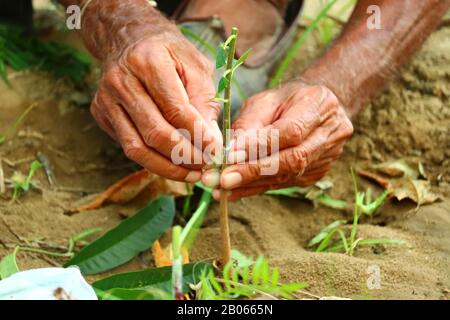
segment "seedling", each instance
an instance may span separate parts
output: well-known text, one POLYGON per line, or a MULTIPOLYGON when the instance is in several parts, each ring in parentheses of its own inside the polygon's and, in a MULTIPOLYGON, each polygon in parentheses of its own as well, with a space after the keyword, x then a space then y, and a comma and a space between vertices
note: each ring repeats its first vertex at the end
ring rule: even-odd
POLYGON ((38 170, 43 167, 39 161, 36 160, 31 163, 29 171, 27 176, 25 176, 19 172, 15 172, 11 179, 13 188, 13 195, 12 200, 15 201, 23 194, 29 191, 34 185, 32 179, 36 172, 38 170))
POLYGON ((179 226, 174 226, 172 230, 172 292, 174 299, 179 300, 183 298, 182 290, 183 278, 183 253, 188 251, 192 246, 196 238, 203 221, 212 198, 210 191, 204 190, 197 209, 194 213, 189 221, 183 229, 179 226))
POLYGON ((300 283, 281 284, 279 280, 280 276, 279 270, 276 268, 271 269, 267 258, 261 256, 255 261, 247 257, 235 250, 232 251, 232 260, 225 265, 222 272, 221 277, 216 277, 213 270, 205 270, 198 285, 194 286, 197 291, 197 298, 201 300, 216 300, 246 298, 251 298, 257 296, 273 299, 281 298, 288 299, 293 299, 295 293, 304 288, 307 285, 300 283))
POLYGON ((387 196, 387 192, 383 193, 371 203, 370 191, 366 193, 358 191, 357 181, 353 169, 351 169, 355 193, 355 198, 353 220, 350 235, 349 237, 346 236, 344 230, 340 227, 346 224, 346 221, 342 220, 338 220, 333 222, 320 231, 308 244, 308 247, 316 247, 315 252, 321 252, 328 251, 335 252, 344 249, 345 253, 352 256, 356 247, 359 245, 395 244, 404 244, 404 241, 392 239, 367 239, 357 238, 357 229, 360 216, 363 214, 371 216, 383 203, 387 196), (333 239, 336 234, 340 237, 337 241, 333 241, 333 239))
MULTIPOLYGON (((231 115, 231 86, 235 72, 245 61, 248 57, 251 50, 246 51, 237 61, 234 59, 236 44, 238 36, 238 28, 232 28, 231 35, 224 43, 220 45, 217 51, 216 64, 216 69, 224 69, 224 72, 219 82, 215 100, 223 103, 223 120, 222 133, 224 142, 223 147, 222 161, 221 170, 226 169, 230 143, 231 115), (223 98, 219 97, 223 91, 223 98)), ((226 265, 231 260, 231 248, 229 231, 228 212, 228 192, 225 190, 221 190, 220 197, 220 220, 222 243, 222 248, 221 261, 222 265, 226 265)))

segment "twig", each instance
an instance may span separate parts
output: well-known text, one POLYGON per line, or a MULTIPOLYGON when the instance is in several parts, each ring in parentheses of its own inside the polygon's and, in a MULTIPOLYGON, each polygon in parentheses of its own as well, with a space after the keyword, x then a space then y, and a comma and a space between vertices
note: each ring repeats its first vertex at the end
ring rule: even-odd
POLYGON ((2 163, 3 161, 1 155, 0 158, 0 194, 4 194, 6 190, 4 176, 3 166, 2 163))
POLYGON ((29 157, 28 157, 16 160, 10 160, 6 158, 3 158, 3 162, 7 164, 9 167, 14 168, 18 165, 20 165, 35 160, 35 157, 33 156, 29 157))

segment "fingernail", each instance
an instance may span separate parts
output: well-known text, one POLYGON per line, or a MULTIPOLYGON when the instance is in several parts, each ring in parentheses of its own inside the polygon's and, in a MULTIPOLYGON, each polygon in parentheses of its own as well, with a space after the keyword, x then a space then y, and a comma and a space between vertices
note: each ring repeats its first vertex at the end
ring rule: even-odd
POLYGON ((220 190, 216 190, 218 189, 214 190, 212 194, 214 199, 217 201, 221 200, 220 199, 220 190))
POLYGON ((190 171, 185 178, 186 183, 187 182, 194 183, 200 181, 201 177, 202 177, 202 173, 199 171, 190 171))
POLYGON ((228 155, 228 162, 231 164, 241 163, 246 161, 247 155, 246 151, 242 150, 237 150, 239 151, 231 151, 228 155))
POLYGON ((242 178, 241 174, 237 172, 234 172, 230 173, 224 174, 221 180, 222 184, 222 187, 226 189, 231 189, 241 184, 242 178))
POLYGON ((212 188, 217 186, 220 182, 220 173, 216 170, 210 170, 202 174, 202 176, 201 179, 203 184, 208 187, 212 188))

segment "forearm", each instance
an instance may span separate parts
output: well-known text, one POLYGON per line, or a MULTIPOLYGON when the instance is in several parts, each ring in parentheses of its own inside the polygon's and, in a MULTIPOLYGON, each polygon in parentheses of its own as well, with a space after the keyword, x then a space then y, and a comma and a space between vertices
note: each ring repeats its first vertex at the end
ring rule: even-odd
POLYGON ((303 73, 303 77, 309 80, 323 84, 330 88, 338 97, 344 105, 349 115, 354 116, 360 111, 371 97, 382 88, 386 80, 404 64, 422 44, 429 35, 439 24, 443 15, 450 9, 450 0, 404 0, 400 1, 384 0, 360 0, 341 36, 325 55, 303 73), (381 8, 381 30, 369 30, 367 23, 370 14, 366 13, 368 6, 376 4, 381 8))
POLYGON ((102 0, 59 0, 64 6, 74 5, 78 5, 83 8, 81 20, 81 28, 80 32, 87 48, 95 57, 101 60, 105 60, 110 54, 120 53, 127 45, 137 41, 148 34, 159 34, 167 30, 175 27, 154 8, 150 5, 148 0, 110 0, 106 1, 102 0))

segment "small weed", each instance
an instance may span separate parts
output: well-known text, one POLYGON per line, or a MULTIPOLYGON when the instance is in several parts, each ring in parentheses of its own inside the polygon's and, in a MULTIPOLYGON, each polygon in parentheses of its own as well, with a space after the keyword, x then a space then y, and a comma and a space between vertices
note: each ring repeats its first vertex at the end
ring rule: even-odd
POLYGON ((351 170, 354 187, 355 198, 353 220, 350 235, 348 238, 345 233, 345 232, 341 227, 347 223, 343 220, 338 220, 333 222, 320 231, 316 236, 312 238, 308 244, 308 248, 316 247, 315 252, 326 252, 324 251, 336 252, 342 250, 347 254, 351 256, 353 255, 356 247, 360 245, 394 244, 404 244, 404 241, 392 239, 367 239, 357 238, 357 229, 360 216, 363 214, 371 216, 382 205, 388 194, 387 192, 382 193, 379 197, 372 201, 370 191, 366 192, 359 192, 358 189, 356 177, 352 168, 351 170), (338 240, 333 240, 337 234, 338 236, 338 240))
POLYGON ((279 298, 288 299, 293 299, 296 292, 304 288, 306 285, 301 283, 281 284, 279 270, 276 268, 271 269, 267 258, 260 256, 255 262, 234 249, 232 252, 232 259, 224 266, 221 277, 216 277, 213 270, 207 270, 201 276, 200 282, 195 286, 197 293, 197 299, 204 300, 219 300, 245 298, 249 298, 257 296, 273 299, 279 298))
POLYGON ((35 175, 36 171, 42 168, 42 164, 36 160, 31 163, 29 171, 27 176, 26 176, 19 172, 15 172, 11 178, 13 190, 13 195, 12 200, 15 201, 22 195, 28 192, 31 187, 35 186, 32 180, 33 176, 35 175))

